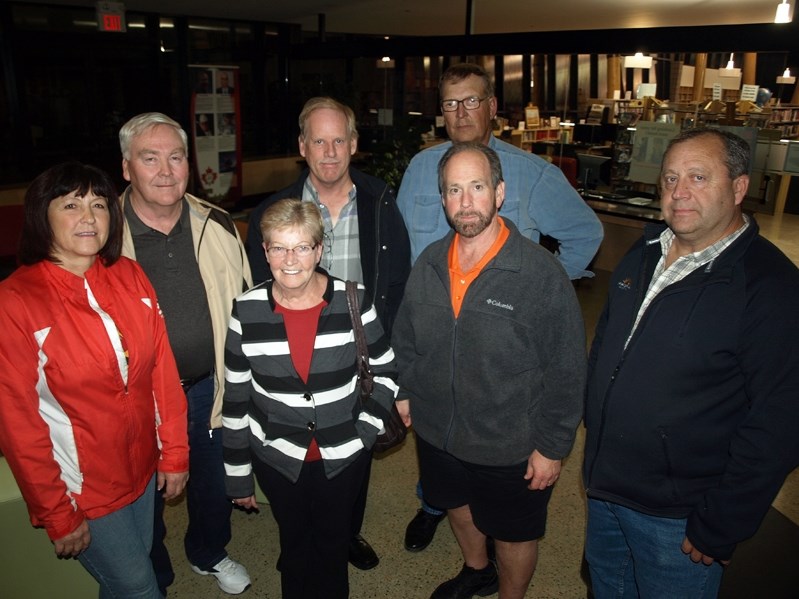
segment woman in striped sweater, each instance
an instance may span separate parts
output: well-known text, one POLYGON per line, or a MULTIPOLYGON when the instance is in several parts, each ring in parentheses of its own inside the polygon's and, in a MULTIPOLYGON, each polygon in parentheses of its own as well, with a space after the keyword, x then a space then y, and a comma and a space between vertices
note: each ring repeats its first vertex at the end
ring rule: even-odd
POLYGON ((269 207, 261 221, 265 252, 273 277, 242 295, 234 303, 226 345, 226 385, 223 408, 223 437, 228 494, 241 508, 256 509, 253 474, 266 495, 280 530, 282 591, 283 599, 342 599, 348 596, 348 553, 353 505, 364 477, 375 438, 382 429, 397 392, 395 359, 374 309, 359 286, 362 316, 376 386, 371 400, 361 406, 357 381, 356 346, 343 282, 318 267, 324 248, 324 224, 316 204, 286 198, 269 207))

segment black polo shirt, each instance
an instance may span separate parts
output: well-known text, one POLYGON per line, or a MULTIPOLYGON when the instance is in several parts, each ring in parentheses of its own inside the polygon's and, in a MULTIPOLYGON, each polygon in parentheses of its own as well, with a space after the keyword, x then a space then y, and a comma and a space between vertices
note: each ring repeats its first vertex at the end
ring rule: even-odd
POLYGON ((212 370, 214 366, 214 344, 213 331, 206 293, 194 250, 188 203, 183 199, 181 217, 167 236, 147 225, 136 215, 130 201, 125 203, 124 214, 131 231, 137 259, 153 285, 165 318, 168 335, 181 377, 185 379, 197 377, 212 370))

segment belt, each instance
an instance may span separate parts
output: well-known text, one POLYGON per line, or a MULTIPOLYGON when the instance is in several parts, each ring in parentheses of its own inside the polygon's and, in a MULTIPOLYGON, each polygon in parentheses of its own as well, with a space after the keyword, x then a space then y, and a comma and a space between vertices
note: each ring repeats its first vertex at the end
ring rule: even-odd
POLYGON ((186 391, 198 383, 208 378, 213 374, 211 370, 196 377, 184 379, 181 379, 180 382, 185 392, 186 391))

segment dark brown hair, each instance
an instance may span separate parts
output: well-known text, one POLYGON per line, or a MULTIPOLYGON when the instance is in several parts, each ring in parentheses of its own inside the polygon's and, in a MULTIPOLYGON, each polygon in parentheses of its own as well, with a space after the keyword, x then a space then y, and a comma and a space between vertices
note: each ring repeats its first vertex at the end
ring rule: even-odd
POLYGON ((18 254, 19 264, 31 265, 44 260, 56 261, 53 255, 53 232, 48 219, 48 208, 52 200, 74 192, 77 196, 82 197, 90 192, 107 200, 110 217, 108 239, 98 254, 106 265, 110 265, 117 261, 121 254, 123 230, 123 215, 114 183, 106 172, 96 167, 75 161, 70 161, 51 167, 36 177, 27 190, 24 201, 24 219, 18 254))
POLYGON ((494 94, 494 88, 490 76, 484 68, 474 63, 459 63, 449 67, 442 75, 439 84, 439 97, 443 102, 443 88, 445 84, 456 84, 466 79, 471 76, 475 76, 482 80, 484 87, 484 95, 491 98, 494 94))

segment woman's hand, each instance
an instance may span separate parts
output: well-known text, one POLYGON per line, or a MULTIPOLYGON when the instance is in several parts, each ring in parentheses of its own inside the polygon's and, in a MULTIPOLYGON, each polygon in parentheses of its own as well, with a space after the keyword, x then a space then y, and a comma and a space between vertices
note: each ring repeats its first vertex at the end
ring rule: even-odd
POLYGON ((180 496, 186 485, 189 475, 188 471, 175 473, 157 471, 157 491, 163 491, 163 499, 169 500, 180 496))
POLYGON ((410 427, 412 423, 412 419, 411 418, 409 400, 406 399, 402 400, 396 400, 395 403, 398 412, 406 428, 410 427))
POLYGON ((250 510, 258 510, 258 507, 255 495, 250 495, 252 496, 241 498, 236 498, 232 500, 232 503, 242 508, 250 510))
POLYGON ((88 547, 91 541, 91 535, 87 521, 84 519, 78 527, 70 533, 63 537, 53 541, 55 552, 57 556, 63 558, 76 557, 88 547))

